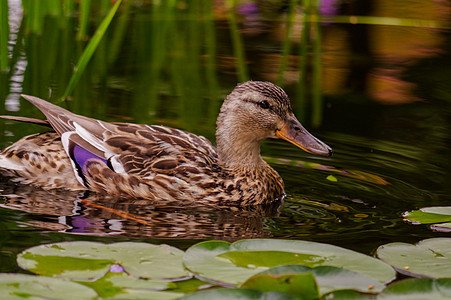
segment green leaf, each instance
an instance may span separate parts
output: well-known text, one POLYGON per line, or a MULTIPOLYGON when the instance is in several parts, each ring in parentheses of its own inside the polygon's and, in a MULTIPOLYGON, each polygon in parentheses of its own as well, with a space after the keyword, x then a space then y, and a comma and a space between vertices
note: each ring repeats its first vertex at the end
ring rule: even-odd
POLYGON ((88 299, 97 299, 97 295, 95 291, 90 288, 77 283, 62 279, 46 277, 41 277, 32 275, 16 274, 0 274, 0 293, 2 299, 61 299, 68 300, 75 299, 79 300, 88 299))
POLYGON ((289 252, 277 251, 229 251, 217 256, 231 260, 237 267, 247 267, 251 268, 260 267, 273 267, 281 265, 294 264, 302 264, 308 266, 316 266, 324 263, 324 258, 317 255, 307 254, 301 254, 289 252))
POLYGON ((122 0, 118 0, 115 4, 110 10, 97 29, 89 43, 79 59, 69 83, 62 98, 63 100, 67 98, 72 92, 74 88, 78 82, 85 69, 87 65, 97 48, 99 44, 110 24, 118 9, 122 2, 122 0))
POLYGON ((197 292, 180 298, 180 300, 210 300, 214 299, 227 300, 284 300, 296 300, 296 298, 286 294, 275 292, 263 293, 259 291, 247 289, 235 289, 221 288, 219 289, 213 289, 197 292))
MULTIPOLYGON (((118 273, 112 273, 110 272, 95 281, 79 281, 79 283, 90 287, 96 291, 100 297, 105 298, 124 298, 122 297, 133 299, 132 296, 138 294, 141 296, 147 294, 147 299, 152 299, 155 291, 163 291, 170 288, 176 288, 175 284, 169 281, 157 280, 148 280, 136 278, 128 275, 122 272, 118 273)), ((184 294, 179 293, 169 293, 169 297, 176 295, 178 298, 184 294)))
POLYGON ((411 211, 404 214, 405 218, 411 221, 416 222, 423 224, 443 223, 447 222, 451 222, 451 209, 450 205, 445 207, 426 207, 419 210, 411 211))
POLYGON ((327 266, 323 266, 312 268, 306 266, 296 265, 287 265, 275 267, 263 272, 263 274, 274 274, 272 275, 291 274, 312 273, 314 276, 318 284, 321 295, 338 290, 345 290, 350 289, 366 293, 379 293, 385 286, 380 282, 372 278, 362 274, 348 270, 340 268, 327 266))
POLYGON ((18 264, 23 268, 35 273, 48 276, 57 276, 79 280, 90 280, 101 277, 107 273, 112 265, 120 265, 127 273, 136 277, 158 279, 170 279, 191 276, 184 268, 182 263, 183 251, 167 245, 155 245, 144 243, 129 242, 109 244, 79 241, 77 242, 66 242, 36 246, 26 250, 20 254, 17 259, 18 264))
POLYGON ((170 289, 171 292, 183 293, 186 294, 193 293, 197 291, 198 291, 199 287, 203 286, 204 288, 208 286, 213 286, 208 283, 195 278, 189 278, 191 279, 180 281, 172 282, 172 284, 176 286, 175 287, 170 289))
POLYGON ((338 182, 338 180, 335 176, 331 175, 329 175, 325 178, 328 180, 334 182, 338 182))
POLYGON ((427 278, 414 278, 399 281, 389 285, 377 298, 379 300, 403 300, 405 299, 414 300, 435 299, 433 300, 451 299, 451 278, 446 278, 435 280, 427 278))
POLYGON ((400 242, 391 243, 381 246, 377 250, 377 256, 382 260, 390 264, 400 272, 400 273, 411 276, 427 276, 433 278, 451 277, 451 238, 432 238, 430 239, 425 239, 414 245, 406 243, 398 243, 400 242))
POLYGON ((7 0, 0 0, 0 70, 7 70, 9 66, 9 57, 8 42, 9 32, 8 2, 7 0))
POLYGON ((318 286, 312 273, 294 274, 276 274, 263 273, 250 277, 240 288, 244 288, 256 290, 263 292, 279 292, 287 294, 300 299, 311 300, 319 298, 318 286))
POLYGON ((187 250, 184 257, 184 264, 190 270, 206 280, 227 284, 240 285, 250 277, 271 267, 278 264, 284 264, 288 261, 294 261, 298 264, 313 266, 331 266, 340 267, 363 274, 381 282, 391 281, 395 275, 394 270, 388 265, 377 259, 343 248, 331 245, 306 241, 270 239, 240 240, 232 244, 221 241, 209 241, 198 243, 187 250), (285 252, 278 261, 278 254, 285 252), (245 252, 253 255, 244 255, 245 252), (243 258, 238 257, 243 253, 243 258), (246 259, 251 260, 246 264, 246 259))

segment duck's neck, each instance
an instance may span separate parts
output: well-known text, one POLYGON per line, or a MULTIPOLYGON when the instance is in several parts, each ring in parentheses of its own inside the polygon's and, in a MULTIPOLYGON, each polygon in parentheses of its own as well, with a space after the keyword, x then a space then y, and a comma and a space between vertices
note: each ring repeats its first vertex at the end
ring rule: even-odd
POLYGON ((219 164, 224 167, 234 169, 240 169, 253 170, 266 167, 267 165, 260 155, 260 140, 256 139, 255 135, 251 132, 247 132, 238 126, 233 126, 225 128, 218 126, 216 133, 217 148, 219 164))

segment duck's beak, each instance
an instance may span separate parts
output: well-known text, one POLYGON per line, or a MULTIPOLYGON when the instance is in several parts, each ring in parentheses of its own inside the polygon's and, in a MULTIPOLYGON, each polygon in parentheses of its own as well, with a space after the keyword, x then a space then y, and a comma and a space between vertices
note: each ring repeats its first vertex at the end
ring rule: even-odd
POLYGON ((280 138, 290 142, 307 152, 314 154, 326 156, 332 156, 332 149, 327 145, 315 137, 306 130, 296 118, 291 118, 286 121, 282 128, 280 130, 276 130, 276 136, 280 138))

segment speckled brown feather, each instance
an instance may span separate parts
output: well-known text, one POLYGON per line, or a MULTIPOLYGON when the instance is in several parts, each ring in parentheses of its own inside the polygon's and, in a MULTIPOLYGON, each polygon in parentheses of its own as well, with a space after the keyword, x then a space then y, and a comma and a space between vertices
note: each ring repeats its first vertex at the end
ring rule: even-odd
POLYGON ((15 164, 19 167, 13 168, 3 169, 3 173, 12 176, 14 181, 26 184, 35 184, 49 189, 58 188, 65 188, 71 190, 82 190, 86 188, 78 182, 74 175, 69 159, 62 146, 60 136, 55 132, 45 132, 24 137, 0 153, 0 165, 2 160, 7 160, 11 163, 15 164))
POLYGON ((185 204, 202 203, 215 206, 230 205, 240 206, 271 203, 282 198, 284 194, 283 180, 260 156, 260 141, 269 137, 276 138, 276 132, 289 120, 295 120, 288 97, 282 89, 268 82, 247 82, 237 86, 225 100, 218 118, 216 132, 218 148, 215 148, 206 138, 181 130, 162 126, 118 123, 109 123, 74 114, 62 108, 35 97, 23 96, 39 108, 47 117, 47 121, 11 117, 17 120, 51 125, 57 133, 44 133, 23 138, 0 153, 0 168, 24 183, 32 183, 49 188, 64 188, 76 190, 85 188, 114 197, 151 200, 159 203, 174 202, 185 204), (72 145, 77 145, 99 157, 88 159, 83 165, 83 170, 75 170, 76 162, 70 151, 72 145), (259 103, 263 100, 268 101, 269 107, 263 110, 259 103))

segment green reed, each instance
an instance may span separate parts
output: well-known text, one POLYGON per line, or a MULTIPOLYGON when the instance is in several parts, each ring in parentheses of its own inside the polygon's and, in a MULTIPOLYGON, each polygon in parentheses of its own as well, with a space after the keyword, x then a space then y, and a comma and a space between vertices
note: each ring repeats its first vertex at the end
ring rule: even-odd
POLYGON ((203 17, 205 42, 206 50, 205 69, 205 73, 206 81, 208 89, 208 95, 210 100, 210 104, 208 112, 208 120, 210 120, 210 126, 214 125, 219 107, 219 101, 214 101, 219 98, 219 86, 217 77, 216 66, 216 41, 215 26, 213 12, 213 5, 212 1, 208 0, 203 0, 202 2, 204 10, 203 17))
POLYGON ((9 65, 9 57, 8 44, 9 35, 8 12, 8 0, 0 0, 0 71, 8 69, 9 65))
POLYGON ((299 49, 299 63, 298 67, 299 77, 299 81, 297 85, 296 94, 297 95, 296 102, 297 114, 301 121, 305 121, 305 114, 303 113, 307 111, 307 85, 306 81, 308 77, 307 78, 307 74, 308 44, 309 28, 307 20, 304 17, 304 23, 302 28, 300 44, 299 49))
POLYGON ((86 48, 83 52, 77 64, 73 74, 65 91, 63 95, 62 99, 66 99, 72 92, 76 84, 77 84, 87 65, 97 48, 104 35, 123 0, 118 0, 110 10, 107 15, 100 24, 86 48))
POLYGON ((111 29, 111 40, 109 44, 109 50, 107 54, 108 59, 108 63, 111 64, 117 59, 120 49, 122 43, 125 37, 127 27, 129 23, 130 17, 130 11, 131 1, 124 1, 121 7, 121 14, 118 16, 114 25, 111 29))
POLYGON ((73 15, 76 7, 75 2, 75 0, 64 0, 62 6, 62 13, 65 17, 73 15))
MULTIPOLYGON (((322 74, 321 47, 322 49, 321 40, 321 27, 319 22, 312 22, 312 35, 314 35, 312 39, 313 53, 313 58, 312 65, 313 63, 312 74, 312 118, 311 123, 313 127, 318 127, 322 124, 323 109, 323 105, 322 88, 321 84, 322 80, 322 74)), ((318 15, 318 9, 319 1, 314 1, 314 3, 310 3, 313 11, 313 15, 318 15)))
POLYGON ((238 22, 235 9, 237 6, 238 0, 228 0, 229 10, 228 16, 229 20, 229 26, 231 34, 233 50, 234 55, 235 55, 239 81, 242 82, 246 81, 250 78, 247 66, 245 55, 245 48, 239 31, 238 22))
POLYGON ((296 105, 298 113, 302 119, 309 106, 311 107, 311 118, 310 122, 313 127, 319 127, 322 121, 323 107, 322 90, 321 83, 322 79, 321 44, 321 27, 319 22, 314 22, 315 18, 318 19, 318 10, 319 0, 304 0, 303 4, 305 12, 303 18, 303 23, 299 51, 299 81, 297 85, 297 98, 296 105), (311 101, 311 105, 307 104, 311 101))
POLYGON ((80 2, 79 13, 79 29, 77 33, 77 39, 82 40, 84 40, 88 38, 88 32, 89 17, 91 6, 91 0, 84 0, 80 2))
POLYGON ((291 37, 293 29, 294 22, 296 15, 296 9, 298 1, 296 0, 291 0, 289 4, 289 11, 287 16, 286 29, 285 37, 284 41, 282 45, 282 55, 280 64, 278 77, 276 83, 279 86, 283 85, 284 78, 284 74, 287 68, 288 63, 291 52, 292 45, 292 41, 291 37))

